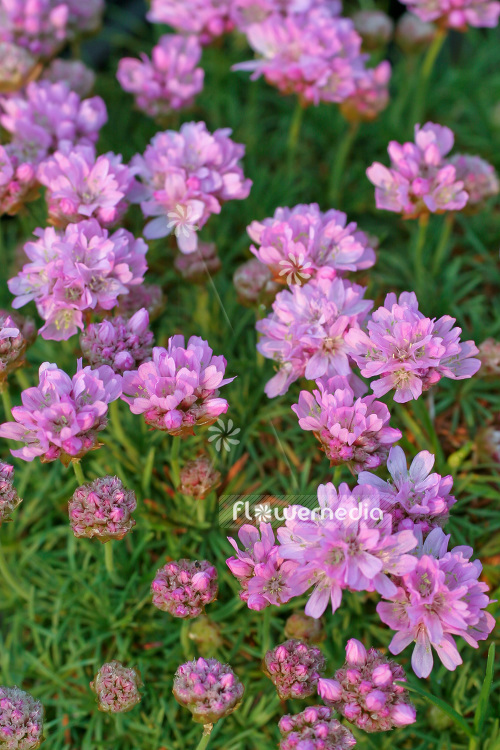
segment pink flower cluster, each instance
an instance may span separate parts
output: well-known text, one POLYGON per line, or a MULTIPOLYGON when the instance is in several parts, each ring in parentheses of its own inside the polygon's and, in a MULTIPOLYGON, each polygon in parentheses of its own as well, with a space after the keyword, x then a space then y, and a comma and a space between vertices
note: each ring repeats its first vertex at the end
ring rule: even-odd
POLYGON ((232 0, 230 10, 231 16, 238 30, 245 32, 251 26, 262 22, 272 16, 280 18, 302 14, 314 8, 320 9, 329 17, 338 16, 342 8, 340 0, 288 0, 284 2, 280 0, 232 0))
POLYGON ((263 669, 265 673, 271 680, 275 686, 281 700, 297 698, 305 698, 316 693, 318 681, 326 663, 323 654, 318 648, 307 645, 299 640, 290 639, 266 653, 263 663, 263 669))
POLYGON ((0 526, 4 523, 10 520, 11 513, 21 504, 22 500, 19 496, 13 483, 14 473, 14 467, 0 460, 0 526))
POLYGON ((397 589, 392 595, 384 594, 384 598, 390 601, 377 604, 377 611, 382 621, 396 631, 389 647, 392 654, 398 654, 411 643, 416 643, 412 656, 412 666, 418 677, 428 677, 433 667, 432 647, 446 668, 452 671, 463 662, 457 649, 454 636, 462 637, 470 645, 477 648, 479 640, 485 640, 495 625, 495 618, 483 609, 489 604, 487 583, 477 581, 483 568, 479 560, 471 561, 472 549, 463 545, 447 551, 449 537, 437 527, 429 535, 420 549, 416 566, 401 576, 397 589))
POLYGON ((300 204, 292 208, 278 208, 272 218, 267 218, 262 221, 253 221, 247 228, 248 235, 259 246, 251 245, 251 251, 262 263, 269 267, 275 281, 302 284, 310 278, 317 275, 334 277, 347 271, 354 271, 370 268, 375 262, 375 254, 368 237, 362 232, 358 230, 355 222, 347 222, 346 214, 332 209, 326 212, 320 211, 318 204, 304 205, 300 204))
POLYGON ((149 314, 143 307, 128 319, 120 316, 95 324, 90 324, 83 332, 80 337, 80 344, 83 355, 93 367, 108 365, 116 372, 123 374, 124 371, 136 368, 141 364, 151 359, 154 337, 152 332, 149 328, 149 314))
POLYGON ((202 424, 211 424, 228 409, 228 402, 218 396, 219 388, 231 382, 235 378, 224 378, 226 359, 222 356, 214 356, 207 342, 198 337, 192 336, 185 347, 184 335, 176 335, 169 339, 168 348, 154 347, 152 355, 152 361, 141 364, 137 371, 124 372, 123 381, 123 398, 130 406, 132 413, 143 414, 146 423, 159 430, 167 431, 172 435, 192 434, 194 426, 202 424))
POLYGON ((347 343, 348 330, 359 328, 372 306, 372 301, 363 299, 365 288, 340 278, 317 277, 302 286, 296 285, 277 294, 273 306, 273 313, 255 325, 262 336, 257 346, 262 355, 277 362, 279 372, 266 384, 265 391, 269 398, 286 393, 290 385, 299 378, 316 379, 322 376, 349 375, 351 371, 350 358, 351 348, 347 343))
POLYGON ((193 720, 204 725, 213 724, 234 711, 241 702, 244 692, 244 687, 229 665, 225 665, 213 658, 206 659, 200 658, 195 661, 188 662, 182 665, 177 669, 174 679, 173 693, 176 700, 191 711, 193 720))
POLYGON ((450 160, 445 158, 453 146, 454 136, 449 128, 429 122, 422 127, 415 125, 415 142, 400 144, 395 141, 389 142, 388 151, 391 161, 390 169, 376 161, 367 169, 366 173, 370 181, 376 186, 375 197, 377 208, 400 213, 406 218, 414 218, 432 213, 463 209, 470 197, 464 188, 464 182, 458 178, 456 168, 450 160))
POLYGON ((75 536, 91 538, 97 537, 103 544, 113 539, 120 540, 135 527, 135 521, 131 515, 136 508, 137 504, 135 493, 131 490, 126 490, 118 477, 104 476, 81 486, 76 489, 68 505, 69 520, 75 536))
POLYGON ((147 15, 147 19, 152 23, 168 24, 180 33, 198 35, 201 44, 208 44, 216 37, 232 30, 233 24, 229 17, 231 0, 152 0, 150 10, 147 15))
POLYGON ((106 713, 123 713, 132 710, 141 700, 140 690, 143 685, 140 673, 136 668, 128 668, 115 660, 103 665, 99 670, 90 686, 91 690, 95 693, 99 710, 106 713))
POLYGON ((121 395, 121 378, 106 366, 93 370, 89 367, 83 368, 79 359, 76 373, 72 378, 54 364, 44 363, 39 368, 39 385, 25 390, 21 393, 22 406, 12 407, 13 422, 6 422, 0 426, 0 437, 22 442, 24 447, 11 451, 12 455, 29 462, 39 456, 44 463, 60 459, 67 465, 71 460, 80 458, 89 451, 99 447, 99 432, 106 428, 108 405, 121 395))
POLYGON ((173 34, 161 36, 158 43, 152 50, 151 59, 143 53, 140 60, 133 58, 124 58, 120 60, 117 75, 118 81, 125 91, 134 94, 137 108, 154 118, 166 118, 172 111, 193 105, 194 97, 203 90, 204 70, 197 66, 200 60, 202 51, 196 36, 185 37, 173 34))
POLYGON ((19 314, 0 309, 0 391, 4 387, 9 374, 20 367, 24 365, 24 356, 28 347, 33 344, 36 337, 36 330, 34 322, 31 318, 25 318, 19 314))
POLYGON ((169 562, 157 571, 156 575, 151 585, 151 591, 153 598, 153 604, 159 609, 179 618, 194 618, 200 615, 204 610, 205 606, 215 600, 218 592, 218 578, 217 569, 207 561, 195 561, 183 559, 177 561, 169 562))
POLYGON ((408 691, 395 681, 406 682, 405 672, 401 666, 385 657, 373 647, 367 651, 361 642, 353 638, 348 641, 346 647, 346 661, 342 668, 336 671, 334 679, 319 679, 318 692, 326 703, 359 728, 367 732, 375 732, 386 731, 414 723, 416 719, 416 710, 409 700, 408 691))
POLYGON ((80 34, 96 30, 99 26, 104 8, 104 0, 87 0, 83 3, 76 0, 0 0, 0 40, 13 42, 31 51, 34 55, 42 57, 51 57, 69 40, 80 34))
POLYGON ((373 312, 367 325, 367 333, 358 328, 348 331, 345 338, 351 356, 360 368, 362 375, 369 378, 381 376, 370 385, 377 398, 394 389, 394 401, 402 403, 419 398, 422 393, 444 377, 458 380, 472 377, 480 367, 480 361, 472 357, 479 352, 473 341, 460 342, 461 329, 453 326, 455 319, 445 315, 437 320, 425 317, 419 310, 416 295, 405 291, 397 298, 393 292, 387 295, 383 306, 373 312))
POLYGON ((498 23, 500 12, 500 3, 495 0, 401 0, 405 5, 423 21, 432 21, 445 28, 450 28, 465 32, 469 26, 476 27, 495 27, 498 23))
POLYGON ((280 750, 347 750, 357 744, 356 740, 350 731, 334 718, 332 710, 325 706, 312 706, 295 715, 285 715, 280 719, 279 726, 282 737, 279 747, 280 750))
POLYGON ((33 232, 38 239, 25 245, 25 252, 30 261, 17 276, 9 280, 8 287, 16 297, 12 305, 17 308, 34 300, 41 317, 46 321, 40 332, 43 338, 58 340, 68 339, 83 327, 83 311, 109 310, 116 306, 121 295, 126 295, 131 287, 141 283, 147 267, 145 257, 148 245, 141 239, 135 239, 131 233, 121 228, 111 234, 94 218, 68 225, 64 231, 58 233, 54 228, 38 229, 33 232))
POLYGON ((444 526, 448 520, 450 508, 455 504, 456 498, 450 494, 453 484, 453 479, 451 475, 443 477, 436 473, 431 473, 435 458, 429 451, 421 451, 414 458, 408 471, 406 459, 402 448, 395 446, 390 449, 387 466, 391 479, 387 482, 368 471, 362 471, 358 476, 358 484, 363 485, 370 485, 378 490, 382 503, 382 510, 391 514, 394 530, 419 529, 421 533, 426 535, 434 528, 444 526))
POLYGON ((194 252, 197 247, 197 230, 204 226, 211 214, 218 214, 221 209, 221 203, 233 199, 247 198, 252 182, 245 178, 239 161, 244 156, 245 146, 232 142, 230 129, 218 129, 211 135, 203 122, 183 124, 179 132, 168 130, 155 135, 143 156, 136 155, 131 163, 142 183, 141 206, 144 216, 151 220, 145 225, 144 236, 151 239, 164 237, 174 231, 181 251, 187 253, 194 252))
POLYGON ((376 119, 381 112, 386 108, 389 102, 389 94, 388 87, 391 76, 391 67, 389 62, 383 61, 374 68, 366 69, 356 80, 356 87, 354 93, 343 101, 340 106, 340 111, 347 120, 352 122, 369 121, 376 119))
POLYGON ((260 611, 271 604, 278 606, 288 601, 294 594, 289 584, 290 579, 297 567, 296 563, 289 561, 285 561, 279 553, 279 547, 276 543, 271 524, 260 523, 260 531, 253 526, 246 524, 242 526, 238 533, 239 539, 243 546, 243 550, 239 549, 237 543, 229 537, 228 540, 236 552, 236 557, 229 558, 226 562, 231 572, 238 580, 242 586, 242 590, 239 595, 241 600, 246 602, 250 610, 260 611))
POLYGON ((450 163, 455 167, 457 179, 463 181, 465 190, 469 196, 467 206, 467 210, 481 208, 487 199, 498 194, 500 190, 500 182, 493 166, 478 156, 457 154, 450 158, 450 163))
POLYGON ((33 698, 33 696, 17 687, 10 687, 0 686, 0 744, 4 750, 37 750, 44 740, 43 729, 44 710, 41 703, 33 698))
POLYGON ((390 446, 402 437, 402 432, 388 426, 390 415, 387 405, 375 400, 375 396, 367 396, 356 398, 347 378, 343 377, 335 377, 328 380, 324 378, 317 380, 317 389, 313 391, 301 391, 298 402, 292 408, 299 418, 299 424, 302 429, 313 431, 332 466, 347 464, 352 471, 356 473, 369 468, 376 468, 385 462, 390 446))

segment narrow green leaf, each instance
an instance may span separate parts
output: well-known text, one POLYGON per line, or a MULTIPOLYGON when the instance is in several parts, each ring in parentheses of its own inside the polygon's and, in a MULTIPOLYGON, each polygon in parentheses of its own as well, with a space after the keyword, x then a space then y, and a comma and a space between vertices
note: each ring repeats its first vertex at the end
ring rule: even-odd
POLYGON ((489 648, 485 678, 481 690, 474 718, 474 726, 476 734, 480 737, 486 715, 489 701, 489 697, 492 686, 495 651, 495 645, 493 642, 489 648))
POLYGON ((430 702, 438 707, 452 719, 458 727, 460 727, 465 734, 470 737, 474 737, 474 732, 465 719, 454 709, 441 699, 431 694, 419 687, 403 682, 399 683, 400 684, 412 692, 414 692, 420 695, 430 702))

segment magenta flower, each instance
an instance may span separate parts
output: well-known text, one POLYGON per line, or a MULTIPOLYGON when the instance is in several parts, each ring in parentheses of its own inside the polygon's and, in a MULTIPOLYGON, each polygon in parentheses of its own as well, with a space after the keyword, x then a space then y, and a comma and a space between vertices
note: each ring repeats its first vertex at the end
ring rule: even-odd
POLYGON ((248 234, 258 247, 252 245, 250 249, 260 262, 268 266, 275 281, 282 283, 295 283, 300 285, 313 276, 322 275, 334 277, 347 271, 354 271, 368 268, 375 263, 375 254, 366 235, 358 230, 355 222, 347 223, 347 215, 334 209, 321 213, 318 204, 304 205, 300 204, 292 208, 278 208, 272 218, 252 222, 247 229, 248 234), (289 273, 288 269, 291 264, 293 273, 289 273))
POLYGON ((179 253, 175 259, 174 264, 175 269, 181 274, 183 278, 194 283, 206 283, 208 275, 212 275, 218 272, 222 265, 221 261, 217 254, 217 249, 214 243, 199 242, 196 251, 187 255, 179 253))
POLYGON ((0 744, 4 750, 35 750, 44 742, 43 729, 44 710, 42 704, 31 695, 17 687, 10 687, 0 686, 0 744))
POLYGON ((434 528, 444 526, 448 519, 450 508, 457 502, 450 493, 453 483, 452 475, 444 476, 431 472, 436 457, 427 451, 421 451, 414 458, 408 470, 404 452, 398 445, 390 449, 387 467, 391 476, 391 481, 385 482, 374 474, 367 471, 361 472, 358 477, 358 484, 376 487, 382 500, 385 511, 391 513, 394 530, 413 529, 416 525, 424 535, 428 533, 434 528))
POLYGON ((325 706, 310 706, 300 713, 295 715, 285 715, 280 719, 279 726, 282 737, 279 747, 280 750, 347 750, 356 744, 356 740, 349 730, 333 717, 333 713, 331 709, 325 706))
POLYGON ((229 17, 231 3, 230 0, 152 0, 150 10, 147 15, 147 19, 152 23, 168 24, 178 32, 184 34, 197 34, 201 44, 208 44, 215 38, 232 30, 233 25, 229 17))
POLYGON ((229 665, 225 665, 213 658, 206 659, 200 658, 182 665, 177 669, 174 679, 173 693, 176 700, 191 712, 194 721, 205 725, 214 723, 236 710, 240 704, 244 693, 244 687, 229 665))
POLYGON ((54 364, 44 363, 39 368, 39 385, 25 390, 21 393, 22 406, 12 407, 13 422, 6 422, 0 426, 0 437, 23 442, 25 447, 11 451, 12 455, 29 462, 39 456, 44 463, 59 459, 66 465, 73 459, 79 459, 89 451, 99 447, 99 432, 106 428, 108 404, 121 395, 121 378, 106 366, 93 370, 89 367, 83 368, 79 359, 76 373, 72 378, 54 364))
POLYGON ((170 562, 158 570, 151 585, 154 606, 161 610, 169 613, 175 617, 184 618, 195 618, 203 612, 206 605, 214 601, 218 592, 218 578, 217 569, 210 563, 206 561, 193 561, 185 559, 170 562))
POLYGON ((423 21, 432 21, 445 28, 450 28, 465 32, 469 26, 476 27, 495 27, 498 23, 500 12, 500 2, 494 0, 401 0, 408 6, 409 10, 416 14, 423 21))
POLYGON ((263 671, 271 680, 275 686, 281 700, 296 698, 305 698, 315 693, 319 679, 326 663, 323 655, 319 649, 307 645, 299 640, 290 639, 266 653, 263 663, 263 671))
POLYGON ((38 239, 25 245, 25 252, 31 262, 26 264, 18 275, 8 281, 9 289, 16 297, 12 305, 17 308, 34 300, 40 315, 46 322, 40 332, 43 338, 57 340, 68 339, 83 327, 82 311, 87 310, 110 310, 118 304, 118 299, 136 285, 141 284, 147 267, 145 259, 148 245, 141 239, 135 239, 127 230, 119 229, 110 235, 94 218, 68 225, 62 233, 52 228, 34 230, 38 239))
POLYGON ((56 58, 45 68, 40 79, 54 83, 63 82, 82 99, 88 96, 94 87, 95 81, 95 74, 93 70, 85 65, 81 60, 71 60, 60 58, 56 58))
POLYGON ((278 530, 280 556, 297 563, 298 567, 290 582, 293 595, 298 596, 315 586, 305 609, 306 614, 316 618, 322 616, 330 600, 333 613, 340 606, 343 590, 389 592, 395 595, 398 589, 389 576, 399 576, 413 570, 417 562, 415 557, 407 553, 417 546, 417 539, 410 530, 392 534, 392 517, 381 512, 379 495, 375 487, 357 486, 351 491, 344 482, 337 490, 331 483, 318 487, 319 506, 314 515, 302 506, 291 506, 286 516, 286 524, 278 530), (308 520, 301 520, 302 511, 306 511, 308 520))
POLYGON ((352 638, 346 644, 346 661, 342 668, 336 671, 334 679, 319 679, 318 692, 326 703, 359 728, 367 732, 375 732, 386 731, 414 723, 416 719, 416 710, 409 700, 408 690, 395 682, 406 682, 405 672, 399 664, 383 656, 381 652, 371 647, 368 652, 361 642, 352 638))
POLYGON ((138 669, 126 667, 118 661, 113 660, 100 668, 90 686, 91 690, 95 693, 99 711, 110 713, 123 713, 132 710, 141 700, 140 689, 144 686, 138 669))
POLYGON ((151 359, 154 337, 152 332, 149 328, 149 315, 144 308, 137 312, 129 319, 119 316, 102 322, 98 324, 90 324, 83 332, 80 337, 80 345, 84 356, 93 367, 108 365, 116 372, 122 374, 125 370, 130 370, 151 359))
POLYGON ((493 166, 480 157, 476 156, 457 154, 450 159, 450 163, 455 167, 457 179, 463 181, 465 191, 469 194, 469 199, 467 205, 467 210, 472 209, 481 209, 487 199, 498 194, 500 190, 500 185, 498 177, 493 166))
POLYGON ((180 471, 180 484, 178 488, 180 493, 194 498, 198 500, 202 500, 220 484, 221 476, 220 472, 216 470, 211 459, 208 455, 201 455, 185 464, 180 471))
POLYGON ((328 380, 324 378, 317 381, 318 389, 311 392, 301 391, 298 402, 291 407, 299 418, 299 424, 302 429, 313 431, 332 466, 347 464, 354 474, 369 468, 376 468, 386 461, 390 446, 402 437, 402 432, 388 426, 390 415, 387 405, 375 400, 375 396, 356 397, 346 377, 335 377, 328 380))
POLYGON ((167 34, 160 37, 158 44, 153 48, 151 58, 141 53, 141 59, 127 58, 120 59, 117 75, 118 81, 124 90, 134 95, 137 108, 154 118, 166 118, 172 111, 192 106, 195 96, 203 90, 204 70, 197 66, 200 60, 202 51, 197 36, 184 37, 176 34, 167 34))
POLYGON ((290 579, 297 567, 296 563, 284 560, 279 553, 279 547, 275 542, 275 538, 271 524, 261 523, 259 531, 253 526, 246 524, 241 527, 238 533, 239 539, 243 546, 243 550, 239 549, 237 544, 233 539, 227 538, 238 555, 225 560, 231 572, 238 580, 242 586, 242 590, 239 595, 241 600, 247 602, 249 609, 260 611, 271 604, 277 606, 286 602, 294 595, 289 584, 290 579))
POLYGON ((137 504, 135 493, 131 490, 126 490, 118 477, 104 476, 77 488, 69 502, 68 508, 70 524, 76 537, 98 538, 103 544, 113 539, 120 540, 134 527, 136 523, 131 514, 135 511, 137 504))
POLYGON ((403 218, 414 218, 431 213, 441 213, 445 211, 463 209, 469 198, 462 181, 458 179, 455 167, 444 158, 453 147, 454 135, 449 128, 429 122, 422 127, 415 125, 415 143, 408 142, 403 144, 391 141, 388 148, 391 164, 389 169, 377 161, 366 171, 368 178, 376 187, 375 196, 377 208, 403 214, 403 218))
POLYGON ((252 258, 241 265, 237 268, 233 276, 233 281, 238 297, 240 304, 251 307, 257 304, 265 305, 273 300, 280 287, 276 282, 272 281, 271 273, 268 267, 255 258, 252 258))
POLYGON ((266 385, 265 392, 270 397, 285 394, 292 383, 302 377, 312 380, 324 376, 343 375, 348 376, 351 371, 349 356, 352 348, 346 342, 347 332, 352 328, 359 328, 372 306, 372 301, 363 299, 365 288, 339 278, 333 279, 321 277, 310 281, 303 286, 293 285, 290 289, 279 292, 273 304, 273 313, 266 318, 257 322, 256 327, 262 336, 257 346, 262 355, 277 362, 278 372, 266 385))
POLYGON ((97 156, 93 146, 75 146, 68 142, 63 142, 60 149, 40 164, 37 171, 38 181, 47 188, 46 195, 50 223, 58 227, 64 227, 70 223, 75 223, 92 217, 97 219, 102 227, 111 227, 120 221, 128 208, 128 197, 134 184, 133 172, 122 161, 122 156, 111 153, 97 156))
POLYGON ((11 513, 21 504, 22 500, 18 495, 17 491, 13 484, 14 472, 14 467, 0 460, 0 526, 4 523, 10 521, 11 513))
POLYGON ((219 213, 223 202, 233 199, 241 200, 248 196, 252 180, 245 179, 239 160, 244 156, 245 146, 232 142, 230 129, 219 129, 210 135, 204 122, 183 124, 179 132, 168 130, 155 135, 143 156, 136 155, 131 162, 143 184, 141 208, 145 217, 150 219, 145 227, 144 236, 149 239, 158 239, 174 232, 181 252, 187 253, 194 252, 197 247, 197 230, 204 226, 210 215, 219 213))
POLYGON ((31 55, 29 51, 24 48, 11 43, 7 41, 2 41, 1 36, 2 32, 0 30, 0 94, 16 91, 36 76, 41 67, 35 57, 31 55))
POLYGON ((27 348, 33 344, 36 338, 36 328, 33 319, 24 317, 18 313, 0 309, 0 391, 4 387, 9 374, 25 364, 25 355, 27 348))
POLYGON ((412 667, 418 677, 427 677, 432 670, 433 664, 433 647, 444 666, 452 672, 462 661, 453 636, 463 637, 469 645, 477 648, 479 640, 485 640, 495 625, 494 617, 483 609, 489 605, 488 584, 477 581, 483 568, 479 560, 471 562, 472 548, 463 546, 457 547, 447 552, 448 539, 442 529, 436 528, 428 536, 424 544, 420 548, 416 567, 401 576, 400 585, 394 595, 383 595, 390 601, 377 604, 377 611, 382 621, 396 631, 389 647, 391 653, 398 654, 412 642, 416 643, 412 656, 412 667))
POLYGON ((348 121, 356 122, 374 120, 387 106, 389 102, 389 94, 388 87, 391 76, 391 67, 389 62, 383 61, 376 68, 367 69, 356 79, 356 88, 353 94, 341 103, 340 108, 343 115, 348 121))
POLYGON ((207 342, 199 337, 190 337, 186 349, 184 336, 176 335, 169 339, 168 348, 158 347, 153 348, 152 361, 140 365, 137 371, 125 372, 123 379, 123 398, 130 406, 132 413, 143 414, 146 423, 159 430, 165 431, 172 435, 193 434, 194 425, 212 424, 219 416, 227 411, 229 404, 225 399, 219 397, 219 388, 231 382, 234 378, 224 378, 226 363, 224 356, 214 356, 207 342))
POLYGON ((455 319, 445 315, 438 320, 426 318, 419 310, 416 295, 405 291, 397 298, 393 292, 387 295, 383 306, 373 312, 367 326, 368 332, 353 328, 346 333, 345 339, 350 355, 359 367, 363 376, 370 378, 381 376, 370 385, 376 396, 380 397, 391 390, 395 390, 394 401, 402 403, 419 398, 422 393, 444 377, 459 380, 472 377, 480 367, 480 361, 472 357, 479 352, 473 341, 460 342, 461 329, 453 326, 455 319))

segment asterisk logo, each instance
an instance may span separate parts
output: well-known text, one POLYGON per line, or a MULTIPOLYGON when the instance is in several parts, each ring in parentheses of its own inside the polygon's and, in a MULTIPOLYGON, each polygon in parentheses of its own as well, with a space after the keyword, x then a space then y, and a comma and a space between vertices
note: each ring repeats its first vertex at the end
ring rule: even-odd
POLYGON ((289 252, 288 259, 280 260, 279 265, 283 267, 279 274, 281 276, 285 276, 288 285, 295 284, 300 286, 306 281, 311 278, 311 274, 304 270, 305 258, 303 253, 297 256, 289 252))
POLYGON ((173 229, 174 233, 178 238, 182 236, 188 238, 197 231, 199 227, 193 222, 193 208, 189 205, 185 205, 177 204, 173 211, 168 212, 167 216, 170 221, 167 227, 171 230, 173 229))
POLYGON ((228 419, 227 426, 222 419, 218 419, 216 424, 208 428, 209 431, 215 433, 208 438, 209 442, 215 441, 214 443, 216 450, 220 452, 223 449, 229 452, 231 450, 231 446, 239 444, 240 440, 234 437, 241 432, 240 428, 235 428, 232 419, 228 419))
POLYGON ((272 518, 272 511, 270 505, 266 504, 260 504, 255 507, 254 511, 254 515, 257 522, 260 523, 270 522, 272 518))

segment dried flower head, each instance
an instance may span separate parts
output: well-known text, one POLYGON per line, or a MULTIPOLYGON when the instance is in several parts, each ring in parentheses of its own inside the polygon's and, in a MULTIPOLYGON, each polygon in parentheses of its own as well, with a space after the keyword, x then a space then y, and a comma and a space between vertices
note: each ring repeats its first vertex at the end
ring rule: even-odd
MULTIPOLYGON (((41 66, 35 57, 31 55, 29 51, 12 43, 0 40, 0 94, 16 91, 36 77, 40 70, 41 66)), ((1 22, 1 9, 0 11, 0 24, 1 22)))
POLYGON ((20 505, 22 501, 17 492, 13 484, 14 472, 14 466, 0 461, 0 526, 4 523, 11 520, 10 517, 11 513, 20 505))
POLYGON ((36 328, 33 319, 23 316, 16 312, 4 310, 0 310, 0 392, 9 374, 20 367, 24 366, 24 356, 28 347, 33 344, 36 338, 36 328))
POLYGON ((212 658, 207 659, 199 658, 198 660, 185 663, 177 669, 174 679, 173 694, 179 703, 190 710, 194 721, 205 725, 214 723, 233 712, 240 705, 244 692, 244 687, 229 665, 225 665, 212 658))
POLYGON ((145 308, 149 315, 149 320, 152 321, 159 317, 165 309, 166 299, 160 286, 152 284, 142 283, 130 287, 128 294, 120 295, 118 299, 118 303, 117 314, 127 317, 131 317, 138 310, 145 308))
POLYGON ((174 266, 183 278, 194 283, 207 283, 207 276, 211 276, 219 271, 222 265, 220 259, 217 254, 217 249, 215 243, 209 243, 199 242, 198 247, 196 251, 187 255, 179 253, 175 259, 174 266))
POLYGON ((284 634, 289 639, 296 639, 310 643, 319 643, 325 640, 326 634, 324 627, 324 620, 321 618, 316 619, 306 615, 302 612, 294 612, 288 618, 285 624, 284 634))
POLYGON ((90 686, 91 690, 95 693, 99 710, 108 713, 123 713, 132 710, 141 700, 140 689, 144 686, 138 669, 126 667, 118 661, 113 660, 100 668, 90 686))
POLYGON ((238 300, 242 305, 250 307, 259 304, 266 306, 273 301, 277 293, 280 289, 281 285, 273 281, 270 269, 256 258, 252 258, 244 263, 236 269, 233 278, 233 282, 238 296, 238 300))
POLYGON ((305 698, 315 693, 318 681, 325 666, 326 662, 322 652, 317 648, 309 646, 299 640, 291 639, 267 652, 263 662, 263 670, 275 686, 281 700, 296 698, 305 698))
POLYGON ((395 39, 399 46, 407 53, 414 54, 421 52, 429 46, 437 34, 437 27, 433 24, 422 20, 417 16, 412 13, 407 12, 400 17, 397 23, 395 34, 395 39))
POLYGON ((119 540, 132 530, 136 522, 131 515, 135 510, 137 505, 135 493, 131 490, 125 489, 119 477, 104 476, 81 486, 76 489, 68 507, 70 524, 76 537, 97 538, 104 543, 114 539, 119 540))
POLYGON ((391 40, 394 29, 394 23, 390 17, 381 10, 375 9, 357 11, 352 18, 355 28, 362 38, 364 50, 370 51, 379 49, 387 44, 391 40))
POLYGON ((71 60, 60 58, 56 58, 45 68, 40 79, 49 81, 53 83, 64 82, 69 86, 70 90, 75 92, 82 98, 87 97, 91 92, 95 83, 95 74, 93 70, 85 65, 81 60, 71 60))
POLYGON ((26 692, 17 687, 10 687, 0 686, 0 747, 4 750, 35 750, 44 742, 43 731, 43 720, 44 710, 42 704, 26 692))
POLYGON ((180 479, 179 492, 185 495, 201 500, 220 484, 221 476, 220 472, 215 469, 212 461, 208 455, 201 455, 185 464, 180 471, 180 479))
POLYGON ((206 605, 215 600, 218 592, 218 580, 217 569, 207 561, 194 561, 186 559, 170 562, 158 570, 151 586, 151 591, 153 598, 153 604, 159 609, 179 618, 193 618, 202 613, 206 605))

